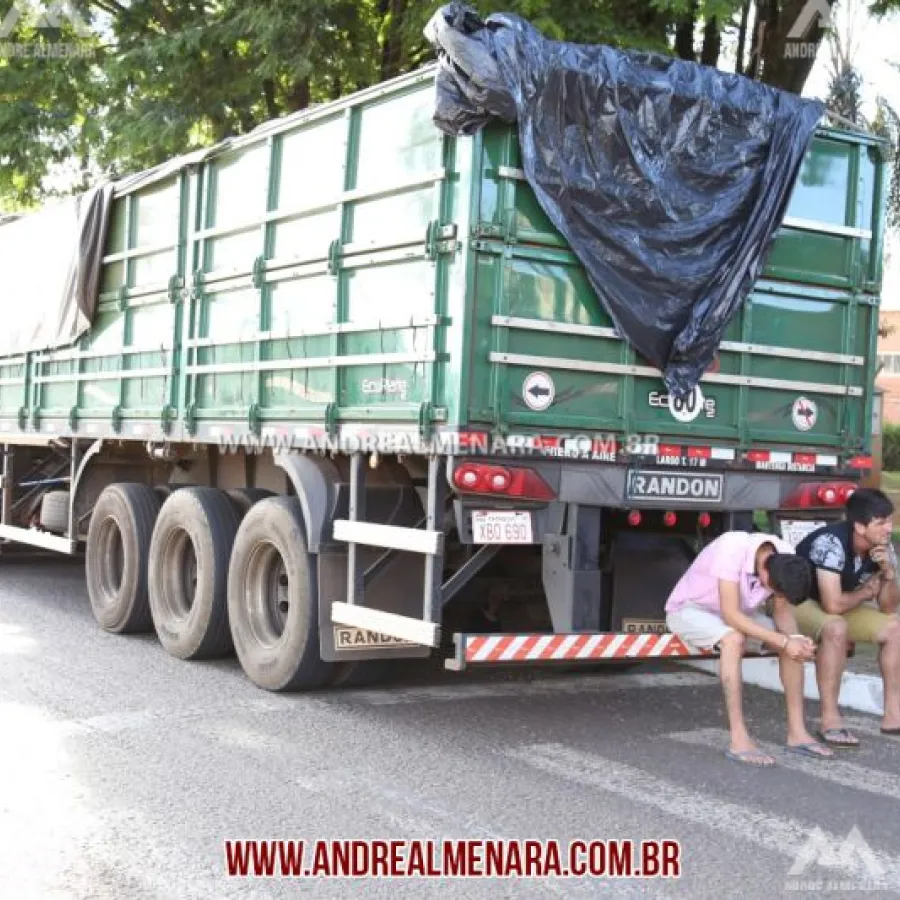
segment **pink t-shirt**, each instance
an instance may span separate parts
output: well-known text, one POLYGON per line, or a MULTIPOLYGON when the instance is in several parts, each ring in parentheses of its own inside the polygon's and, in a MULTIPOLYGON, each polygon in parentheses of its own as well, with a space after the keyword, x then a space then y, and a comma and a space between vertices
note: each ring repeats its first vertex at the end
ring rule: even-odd
POLYGON ((763 586, 755 572, 755 556, 758 549, 763 543, 772 543, 779 553, 795 553, 793 546, 775 535, 732 531, 719 536, 703 549, 673 589, 666 604, 666 612, 678 611, 688 603, 716 612, 720 612, 719 579, 738 583, 742 607, 745 612, 752 612, 766 601, 772 593, 770 589, 763 586))

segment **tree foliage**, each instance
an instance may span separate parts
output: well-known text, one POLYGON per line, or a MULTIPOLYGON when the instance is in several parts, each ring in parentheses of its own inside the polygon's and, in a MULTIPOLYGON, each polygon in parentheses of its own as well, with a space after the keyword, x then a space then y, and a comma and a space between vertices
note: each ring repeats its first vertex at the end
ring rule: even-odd
MULTIPOLYGON (((46 8, 72 7, 91 28, 86 36, 68 15, 57 15, 53 28, 31 16, 24 16, 0 42, 0 202, 6 210, 31 205, 57 190, 71 190, 102 174, 115 176, 152 165, 193 148, 250 131, 265 120, 324 102, 411 70, 432 59, 421 29, 440 3, 415 0, 76 0, 67 4, 45 3, 46 8), (27 51, 23 56, 4 50, 4 43, 27 51), (52 54, 59 47, 75 48, 76 54, 52 54)), ((799 93, 814 61, 785 57, 786 36, 807 0, 470 0, 482 15, 501 10, 521 14, 551 38, 654 50, 722 67, 799 93), (734 61, 721 59, 725 42, 738 46, 734 61)), ((900 5, 900 0, 878 0, 872 4, 883 12, 900 5)), ((822 40, 822 29, 815 26, 805 38, 815 45, 822 40)))

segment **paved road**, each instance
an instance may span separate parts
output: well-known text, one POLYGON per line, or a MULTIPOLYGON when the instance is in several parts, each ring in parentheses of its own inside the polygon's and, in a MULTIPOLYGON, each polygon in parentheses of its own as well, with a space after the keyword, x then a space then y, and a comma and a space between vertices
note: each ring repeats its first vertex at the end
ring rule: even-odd
POLYGON ((805 896, 858 896, 856 888, 883 886, 865 896, 897 896, 886 888, 900 888, 900 742, 879 735, 875 720, 854 720, 866 742, 859 752, 826 764, 783 755, 780 696, 753 689, 747 699, 753 730, 779 752, 777 770, 749 771, 723 759, 724 735, 717 683, 704 674, 663 664, 618 675, 445 673, 437 666, 412 664, 390 688, 287 697, 267 694, 249 684, 234 660, 211 664, 185 664, 166 656, 152 638, 117 638, 100 633, 91 620, 81 570, 68 561, 24 564, 4 559, 0 574, 0 898, 114 898, 120 900, 297 896, 415 898, 654 896, 695 898, 805 896), (226 877, 224 839, 346 839, 355 837, 414 839, 492 838, 679 840, 682 876, 676 881, 520 880, 324 880, 226 877), (811 860, 800 877, 790 875, 798 855, 811 846, 811 860), (855 826, 862 841, 837 851, 855 826))

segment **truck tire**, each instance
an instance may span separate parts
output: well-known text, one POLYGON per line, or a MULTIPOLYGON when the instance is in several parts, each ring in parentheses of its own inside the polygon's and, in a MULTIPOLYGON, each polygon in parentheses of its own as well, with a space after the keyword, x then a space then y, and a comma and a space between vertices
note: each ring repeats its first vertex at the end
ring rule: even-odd
POLYGON ((299 499, 279 496, 265 499, 255 504, 244 517, 234 543, 228 579, 228 614, 235 651, 244 672, 257 687, 276 692, 319 688, 324 685, 334 673, 334 665, 324 662, 320 657, 318 607, 315 557, 307 552, 307 541, 299 499))
POLYGON ((148 599, 147 574, 149 551, 154 526, 160 507, 160 499, 151 487, 138 483, 117 483, 105 488, 98 499, 91 517, 86 548, 86 579, 92 611, 96 620, 104 630, 114 633, 151 633, 153 626, 148 599))
POLYGON ((243 487, 227 491, 227 494, 234 504, 241 519, 247 513, 254 504, 264 499, 275 496, 274 492, 264 489, 243 487))
POLYGON ((186 487, 191 487, 195 486, 191 484, 173 483, 164 483, 166 484, 155 485, 153 489, 159 497, 161 503, 164 503, 173 492, 186 487))
POLYGON ((218 489, 207 487, 191 487, 174 491, 163 505, 156 522, 150 547, 148 572, 149 604, 156 633, 164 649, 173 656, 184 660, 217 658, 228 654, 233 650, 227 616, 227 579, 231 550, 240 520, 229 497, 218 489))
POLYGON ((68 530, 69 518, 70 492, 66 491, 49 491, 43 495, 40 514, 40 524, 48 532, 62 535, 68 530))

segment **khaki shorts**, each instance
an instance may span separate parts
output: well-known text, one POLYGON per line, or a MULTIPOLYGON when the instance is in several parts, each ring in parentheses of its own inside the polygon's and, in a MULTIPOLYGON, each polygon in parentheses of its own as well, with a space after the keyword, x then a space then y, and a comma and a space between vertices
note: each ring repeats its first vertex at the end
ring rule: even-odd
MULTIPOLYGON (((682 609, 667 614, 667 627, 670 632, 677 635, 687 644, 699 649, 714 649, 725 635, 734 630, 716 613, 706 608, 687 604, 682 609)), ((760 612, 749 614, 755 623, 767 629, 776 630, 773 620, 760 612)), ((756 638, 746 638, 745 649, 755 653, 761 652, 763 645, 756 638)))
POLYGON ((818 641, 823 627, 828 621, 842 619, 846 622, 849 640, 854 642, 876 644, 878 636, 896 617, 867 606, 861 606, 841 615, 826 613, 818 602, 810 599, 795 607, 795 614, 799 631, 806 636, 818 641))

